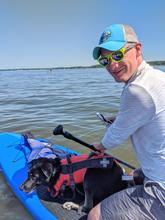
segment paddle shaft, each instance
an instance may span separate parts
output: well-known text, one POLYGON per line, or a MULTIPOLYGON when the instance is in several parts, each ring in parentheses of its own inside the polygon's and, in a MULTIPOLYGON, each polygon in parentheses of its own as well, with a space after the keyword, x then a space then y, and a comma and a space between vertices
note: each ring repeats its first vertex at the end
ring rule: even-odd
POLYGON ((85 146, 94 151, 101 152, 99 150, 92 145, 85 142, 75 137, 71 134, 68 132, 64 132, 63 135, 65 138, 70 139, 84 146, 85 146))
MULTIPOLYGON (((63 136, 68 139, 70 139, 78 143, 80 143, 80 144, 85 146, 94 151, 100 152, 98 149, 94 147, 94 145, 89 144, 73 136, 73 135, 68 132, 63 132, 63 136)), ((131 169, 135 170, 136 168, 133 166, 117 158, 113 156, 114 159, 118 162, 130 168, 131 169)))

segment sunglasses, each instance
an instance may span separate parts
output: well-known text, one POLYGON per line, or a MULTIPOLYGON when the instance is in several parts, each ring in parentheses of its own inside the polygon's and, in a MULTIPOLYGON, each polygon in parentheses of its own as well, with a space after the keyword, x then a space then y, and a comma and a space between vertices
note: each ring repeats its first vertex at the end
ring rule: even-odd
POLYGON ((115 51, 108 55, 102 56, 101 55, 98 59, 99 64, 105 67, 110 64, 111 64, 112 60, 114 62, 119 62, 123 61, 125 53, 127 52, 135 46, 132 46, 130 47, 126 49, 127 48, 122 48, 119 50, 115 51))

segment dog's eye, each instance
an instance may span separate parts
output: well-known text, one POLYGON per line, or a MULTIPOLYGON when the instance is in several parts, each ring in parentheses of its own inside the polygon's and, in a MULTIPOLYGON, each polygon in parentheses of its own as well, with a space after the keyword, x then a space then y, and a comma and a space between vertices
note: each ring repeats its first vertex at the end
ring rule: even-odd
POLYGON ((34 176, 31 172, 29 176, 31 177, 29 178, 31 178, 35 177, 34 176))
POLYGON ((35 180, 37 179, 37 176, 32 173, 29 174, 30 179, 35 180))

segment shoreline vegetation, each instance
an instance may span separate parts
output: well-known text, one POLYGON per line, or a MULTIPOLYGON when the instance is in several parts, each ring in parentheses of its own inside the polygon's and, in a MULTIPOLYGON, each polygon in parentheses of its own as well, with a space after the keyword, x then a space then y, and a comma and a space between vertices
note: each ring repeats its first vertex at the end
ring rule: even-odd
MULTIPOLYGON (((52 71, 58 69, 74 69, 89 68, 103 68, 102 66, 98 65, 92 65, 90 66, 81 66, 65 67, 48 67, 38 68, 40 67, 36 68, 38 67, 34 68, 12 68, 4 69, 0 69, 0 71, 11 71, 26 70, 45 70, 52 71)), ((165 61, 147 61, 148 64, 149 62, 149 64, 154 66, 155 65, 165 65, 165 61)))

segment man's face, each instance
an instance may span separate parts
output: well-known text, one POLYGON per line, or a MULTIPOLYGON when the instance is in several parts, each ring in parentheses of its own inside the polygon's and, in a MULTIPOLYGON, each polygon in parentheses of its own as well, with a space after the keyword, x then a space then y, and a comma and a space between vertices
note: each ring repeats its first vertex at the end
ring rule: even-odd
MULTIPOLYGON (((122 61, 121 62, 117 62, 113 61, 106 66, 107 71, 110 73, 117 83, 118 82, 122 82, 127 83, 131 77, 137 70, 137 69, 141 62, 140 63, 141 55, 141 46, 142 45, 138 44, 136 45, 127 51, 126 49, 126 52, 122 61)), ((106 56, 112 53, 113 52, 105 49, 101 49, 101 56, 106 56)))

